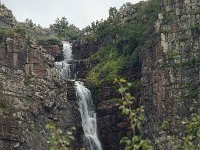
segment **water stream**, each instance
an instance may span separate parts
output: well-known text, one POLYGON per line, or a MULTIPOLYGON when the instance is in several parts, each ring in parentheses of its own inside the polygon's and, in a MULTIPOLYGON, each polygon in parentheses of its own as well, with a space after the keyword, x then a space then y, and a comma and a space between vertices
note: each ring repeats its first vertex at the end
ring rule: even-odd
POLYGON ((70 43, 66 42, 63 42, 63 50, 64 60, 60 62, 56 62, 56 66, 58 70, 64 79, 70 80, 71 78, 71 68, 70 70, 71 64, 69 64, 69 61, 72 60, 72 51, 70 43))
POLYGON ((69 61, 73 60, 72 55, 72 51, 70 43, 66 42, 63 42, 63 47, 64 61, 60 62, 56 62, 56 65, 58 70, 61 74, 64 79, 69 80, 75 80, 75 87, 76 95, 78 102, 80 115, 81 115, 83 131, 84 131, 84 145, 86 149, 87 150, 102 150, 102 147, 100 142, 98 138, 97 129, 96 114, 94 110, 93 101, 91 97, 91 92, 85 87, 83 82, 79 81, 76 81, 76 80, 72 78, 72 75, 71 68, 73 68, 73 64, 70 64, 69 61))

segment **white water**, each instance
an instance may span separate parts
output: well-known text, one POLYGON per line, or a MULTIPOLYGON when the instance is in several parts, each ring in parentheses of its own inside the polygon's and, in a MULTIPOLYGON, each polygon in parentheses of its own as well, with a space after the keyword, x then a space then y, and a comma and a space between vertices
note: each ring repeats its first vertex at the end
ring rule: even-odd
POLYGON ((90 91, 86 88, 82 82, 78 81, 75 82, 76 95, 79 102, 78 101, 79 106, 79 110, 81 115, 82 121, 82 125, 84 132, 85 140, 84 138, 85 145, 88 150, 102 150, 101 144, 98 138, 97 133, 97 129, 96 114, 94 111, 93 102, 92 100, 90 91))
POLYGON ((70 43, 66 42, 63 42, 63 49, 64 61, 58 62, 56 62, 56 65, 58 70, 61 74, 64 79, 70 79, 71 77, 71 68, 70 70, 71 64, 69 64, 69 61, 72 60, 72 51, 70 43))
MULTIPOLYGON (((93 102, 91 96, 91 92, 85 87, 83 83, 79 81, 75 81, 75 89, 79 107, 79 109, 82 121, 82 125, 84 133, 84 140, 85 148, 88 150, 102 150, 102 147, 100 142, 98 138, 97 131, 96 112, 95 114, 94 109, 93 102)), ((68 80, 72 80, 72 74, 70 69, 71 69, 72 64, 69 64, 69 61, 72 60, 72 51, 70 43, 66 42, 63 42, 63 47, 64 61, 60 62, 56 62, 56 65, 58 70, 61 74, 63 78, 68 80)))

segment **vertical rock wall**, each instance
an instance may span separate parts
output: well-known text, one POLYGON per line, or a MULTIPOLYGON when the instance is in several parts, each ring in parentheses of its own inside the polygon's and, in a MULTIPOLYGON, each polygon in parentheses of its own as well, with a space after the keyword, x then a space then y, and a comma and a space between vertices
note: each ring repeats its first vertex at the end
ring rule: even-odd
MULTIPOLYGON (((120 143, 121 138, 127 135, 125 134, 130 131, 128 128, 127 118, 126 120, 125 116, 124 118, 118 108, 118 104, 117 100, 120 96, 114 84, 113 81, 104 81, 106 82, 102 83, 100 87, 96 88, 95 89, 94 85, 90 85, 90 83, 86 83, 90 90, 91 90, 93 99, 97 109, 96 108, 97 118, 97 125, 100 140, 104 150, 113 150, 124 149, 124 148, 120 143)), ((74 58, 79 59, 74 62, 76 71, 77 71, 76 77, 80 80, 84 80, 87 76, 87 74, 92 67, 98 64, 97 60, 90 59, 90 57, 96 52, 97 44, 94 49, 91 47, 94 47, 95 43, 90 42, 86 44, 77 41, 77 42, 73 44, 72 49, 73 47, 73 54, 74 58), (85 59, 85 58, 89 58, 89 59, 85 59)))
POLYGON ((160 39, 160 41, 155 48, 144 52, 142 68, 142 72, 143 76, 141 80, 142 88, 142 101, 145 107, 144 135, 149 136, 153 141, 155 145, 155 149, 161 149, 170 150, 175 149, 176 145, 179 144, 182 139, 184 122, 183 121, 185 117, 189 117, 191 113, 196 112, 200 113, 200 64, 200 30, 199 26, 200 20, 200 2, 196 0, 175 0, 171 1, 165 0, 161 0, 160 3, 161 11, 158 16, 158 20, 155 26, 158 36, 159 37, 154 37, 160 39))
POLYGON ((74 99, 75 95, 69 96, 70 89, 74 89, 73 85, 68 83, 61 78, 54 65, 55 59, 58 57, 62 57, 62 51, 60 42, 56 43, 45 43, 49 46, 47 50, 37 44, 33 41, 27 38, 27 36, 21 36, 14 33, 15 31, 11 29, 14 24, 12 13, 4 6, 0 4, 0 27, 2 32, 0 32, 0 150, 45 150, 49 149, 47 142, 50 134, 48 130, 45 128, 46 124, 52 123, 54 124, 65 133, 72 126, 77 127, 76 140, 73 148, 78 150, 82 146, 81 135, 79 132, 80 126, 80 121, 77 104, 74 99), (12 33, 11 35, 5 34, 5 30, 12 33))
MULTIPOLYGON (((68 129, 73 126, 79 128, 80 121, 77 104, 72 96, 68 96, 68 89, 74 89, 73 85, 69 84, 60 77, 54 66, 54 57, 41 47, 26 39, 14 37, 4 37, 5 41, 3 41, 4 46, 0 48, 1 57, 0 64, 0 149, 5 150, 10 150, 14 149, 21 150, 32 150, 30 149, 39 150, 44 150, 48 149, 47 141, 49 136, 49 131, 44 127, 49 123, 54 123, 60 129, 66 133, 68 129)), ((77 140, 74 146, 74 149, 81 147, 80 134, 77 134, 77 140)))

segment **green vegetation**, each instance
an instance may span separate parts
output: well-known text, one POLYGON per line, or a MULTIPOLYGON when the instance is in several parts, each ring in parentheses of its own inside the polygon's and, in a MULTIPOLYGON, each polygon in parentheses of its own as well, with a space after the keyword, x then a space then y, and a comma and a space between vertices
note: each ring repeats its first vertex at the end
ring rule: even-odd
POLYGON ((9 112, 13 109, 12 106, 12 101, 10 96, 3 93, 2 89, 0 89, 0 113, 4 115, 2 116, 7 116, 5 115, 9 114, 9 112))
POLYGON ((58 44, 60 42, 59 38, 53 36, 51 37, 41 37, 37 39, 39 45, 48 45, 50 43, 54 44, 58 44))
POLYGON ((24 23, 25 25, 26 26, 31 28, 35 28, 37 25, 34 23, 33 23, 32 19, 27 18, 24 23))
POLYGON ((18 23, 12 28, 0 28, 0 43, 2 42, 3 38, 3 36, 12 38, 17 37, 23 38, 28 38, 33 40, 33 39, 37 41, 39 39, 50 37, 55 37, 53 32, 51 30, 42 28, 40 25, 36 25, 31 19, 26 19, 26 21, 24 22, 18 23))
POLYGON ((21 37, 25 35, 25 33, 26 35, 25 30, 22 29, 17 26, 14 28, 10 28, 6 29, 4 28, 0 28, 0 43, 4 42, 3 41, 3 37, 6 36, 11 38, 16 37, 21 37))
POLYGON ((154 22, 156 21, 159 8, 159 2, 156 0, 152 0, 148 2, 142 2, 135 5, 129 3, 125 4, 118 10, 115 8, 110 8, 109 13, 109 18, 108 20, 93 22, 90 26, 85 29, 85 39, 90 40, 97 41, 95 40, 102 42, 101 46, 100 51, 93 56, 93 59, 98 60, 99 63, 90 71, 88 75, 88 79, 94 84, 98 85, 107 80, 112 80, 117 77, 127 77, 123 73, 131 68, 140 68, 140 61, 141 55, 144 50, 150 49, 154 47, 158 41, 155 34, 152 34, 154 26, 154 22), (120 15, 120 13, 125 13, 126 15, 123 19, 120 15), (133 9, 135 11, 133 15, 129 15, 133 9), (149 37, 149 33, 151 33, 152 37, 149 37), (127 9, 130 12, 126 13, 127 9))
POLYGON ((125 58, 118 55, 114 49, 112 49, 112 46, 109 46, 107 47, 95 54, 94 59, 98 59, 100 62, 99 64, 94 67, 88 76, 88 79, 94 83, 96 85, 100 84, 102 81, 109 80, 113 80, 115 78, 121 76, 118 73, 118 71, 125 60, 124 60, 125 58), (107 53, 106 55, 104 54, 107 53))
POLYGON ((122 97, 121 101, 120 99, 119 102, 119 108, 122 112, 123 115, 127 116, 132 130, 132 136, 122 138, 121 143, 123 143, 126 145, 125 150, 153 150, 153 148, 150 141, 146 139, 143 139, 142 134, 141 128, 141 124, 143 120, 144 116, 144 109, 141 105, 140 107, 135 106, 136 102, 136 99, 133 97, 131 95, 128 91, 128 90, 132 85, 124 80, 122 79, 119 80, 115 79, 115 82, 119 84, 120 87, 119 90, 118 90, 122 97))
POLYGON ((173 50, 168 50, 166 53, 167 56, 169 60, 173 60, 180 54, 178 52, 174 52, 173 50))
POLYGON ((167 25, 172 23, 174 18, 172 18, 176 15, 172 14, 171 15, 169 12, 164 14, 165 15, 164 18, 165 18, 163 22, 163 24, 166 24, 167 25))
POLYGON ((200 115, 194 114, 193 115, 191 119, 187 119, 185 123, 185 130, 184 135, 183 142, 182 146, 179 146, 179 148, 181 148, 185 150, 196 150, 200 149, 200 115))
POLYGON ((3 45, 3 36, 5 32, 5 30, 1 28, 0 29, 0 49, 3 45))
POLYGON ((63 17, 61 19, 57 18, 54 24, 50 25, 50 29, 51 29, 56 33, 58 37, 64 40, 68 40, 67 41, 78 39, 80 37, 80 33, 79 29, 72 24, 69 24, 68 20, 67 22, 67 18, 63 17))
POLYGON ((13 35, 10 37, 16 37, 16 35, 18 36, 25 37, 23 38, 27 37, 32 40, 38 41, 39 40, 47 38, 51 37, 49 38, 53 39, 51 38, 56 38, 55 33, 51 30, 47 28, 42 28, 41 26, 34 23, 33 22, 32 20, 27 18, 25 21, 26 22, 21 22, 16 24, 13 29, 8 29, 11 31, 11 35, 13 35))
POLYGON ((48 141, 49 147, 50 145, 50 150, 72 150, 71 144, 74 139, 73 133, 76 129, 77 128, 72 128, 68 131, 67 132, 67 136, 64 136, 62 131, 58 129, 53 125, 49 124, 47 124, 46 127, 49 131, 50 129, 50 136, 48 141))
POLYGON ((14 32, 22 36, 25 36, 26 34, 26 29, 21 26, 17 25, 14 29, 14 32))

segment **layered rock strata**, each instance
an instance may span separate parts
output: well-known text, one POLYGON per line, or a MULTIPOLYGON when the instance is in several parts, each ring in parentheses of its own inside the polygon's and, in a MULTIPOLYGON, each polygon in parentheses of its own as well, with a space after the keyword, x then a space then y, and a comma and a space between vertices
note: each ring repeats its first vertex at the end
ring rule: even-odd
POLYGON ((151 50, 147 50, 144 54, 142 68, 142 77, 141 81, 142 89, 142 94, 141 98, 145 107, 144 135, 150 136, 155 145, 155 149, 164 149, 168 150, 175 149, 177 145, 180 145, 183 138, 184 119, 191 116, 192 113, 200 113, 200 100, 199 85, 200 77, 199 79, 200 53, 200 31, 199 27, 200 15, 200 5, 198 1, 187 1, 189 0, 182 1, 178 0, 171 2, 163 0, 160 3, 161 7, 161 11, 158 15, 158 20, 155 26, 158 36, 159 42, 156 47, 151 50))
MULTIPOLYGON (((3 150, 45 150, 49 149, 47 141, 50 136, 49 131, 45 128, 46 124, 52 123, 56 125, 57 128, 62 130, 65 134, 72 126, 77 127, 76 137, 77 141, 73 143, 74 149, 78 149, 82 146, 81 135, 79 132, 80 126, 80 121, 77 104, 75 100, 75 93, 70 95, 70 89, 74 89, 73 84, 70 84, 61 78, 54 65, 55 60, 58 56, 62 56, 62 46, 60 42, 54 43, 49 42, 49 46, 47 50, 43 47, 37 44, 34 40, 30 40, 27 36, 22 36, 13 34, 11 35, 2 32, 0 36, 0 111, 0 149, 3 150)), ((6 25, 7 31, 16 32, 11 29, 12 23, 8 21, 13 17, 11 11, 7 10, 4 6, 0 5, 0 16, 4 11, 3 15, 6 19, 0 21, 0 26, 3 31, 6 25), (5 24, 1 23, 4 21, 5 24)))

